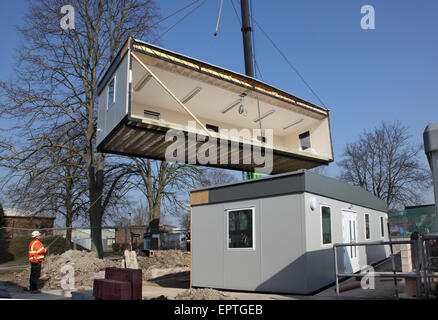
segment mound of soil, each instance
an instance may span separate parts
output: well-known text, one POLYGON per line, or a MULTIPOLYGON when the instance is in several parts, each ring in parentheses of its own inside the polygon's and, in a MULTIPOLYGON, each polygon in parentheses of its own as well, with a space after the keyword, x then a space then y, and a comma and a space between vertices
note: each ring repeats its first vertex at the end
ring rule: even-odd
POLYGON ((234 300, 234 298, 227 295, 217 290, 206 288, 202 288, 200 289, 189 289, 175 296, 175 300, 234 300))
POLYGON ((143 280, 145 281, 172 274, 180 273, 190 271, 190 253, 177 250, 165 250, 161 251, 155 251, 153 256, 147 257, 143 257, 141 256, 137 257, 139 268, 143 269, 143 280))
MULTIPOLYGON (((121 261, 117 261, 97 258, 93 252, 82 251, 78 250, 70 250, 61 254, 55 255, 48 255, 43 263, 40 280, 42 289, 61 289, 61 281, 67 274, 71 272, 66 266, 71 266, 74 271, 75 288, 88 287, 92 287, 94 279, 104 278, 106 267, 121 267, 121 261)), ((173 250, 157 251, 152 257, 137 257, 139 267, 142 271, 144 281, 167 275, 178 273, 190 270, 190 253, 173 250)), ((25 288, 29 286, 30 267, 23 271, 10 274, 5 274, 0 276, 0 281, 6 281, 25 288)))

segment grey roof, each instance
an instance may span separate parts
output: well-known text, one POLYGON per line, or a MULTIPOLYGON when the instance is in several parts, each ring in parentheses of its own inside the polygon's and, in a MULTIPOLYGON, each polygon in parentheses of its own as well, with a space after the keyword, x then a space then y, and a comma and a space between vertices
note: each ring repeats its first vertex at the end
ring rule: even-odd
POLYGON ((305 192, 323 196, 334 199, 379 211, 387 212, 387 207, 385 202, 364 189, 335 179, 304 170, 301 170, 290 173, 280 174, 256 179, 227 184, 220 185, 192 190, 191 192, 209 190, 209 204, 215 203, 235 201, 296 193, 305 192))

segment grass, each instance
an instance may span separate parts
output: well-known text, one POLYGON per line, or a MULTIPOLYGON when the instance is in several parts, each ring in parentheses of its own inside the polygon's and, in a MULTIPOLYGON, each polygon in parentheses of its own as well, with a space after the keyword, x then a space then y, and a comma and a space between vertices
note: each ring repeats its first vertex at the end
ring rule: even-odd
POLYGON ((104 250, 103 256, 106 257, 122 257, 123 255, 123 253, 121 252, 115 252, 112 250, 104 250))
POLYGON ((3 275, 7 275, 12 274, 18 272, 22 272, 26 270, 27 269, 9 269, 5 270, 0 270, 0 276, 3 275))

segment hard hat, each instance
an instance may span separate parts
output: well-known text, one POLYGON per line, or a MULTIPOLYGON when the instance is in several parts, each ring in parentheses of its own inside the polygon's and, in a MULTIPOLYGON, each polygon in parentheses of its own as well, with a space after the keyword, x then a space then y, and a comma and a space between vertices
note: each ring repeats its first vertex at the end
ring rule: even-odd
POLYGON ((41 235, 39 231, 33 231, 32 234, 32 238, 33 238, 37 237, 41 235))

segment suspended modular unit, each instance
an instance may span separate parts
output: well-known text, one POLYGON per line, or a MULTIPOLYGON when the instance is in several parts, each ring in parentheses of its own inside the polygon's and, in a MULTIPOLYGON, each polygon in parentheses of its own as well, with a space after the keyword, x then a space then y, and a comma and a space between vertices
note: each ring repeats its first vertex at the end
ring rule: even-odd
POLYGON ((273 164, 270 173, 274 174, 315 167, 333 161, 329 111, 257 80, 141 41, 129 38, 98 84, 98 122, 97 141, 98 149, 102 152, 164 160, 169 147, 173 147, 177 137, 166 139, 166 133, 172 129, 182 132, 186 140, 184 147, 184 162, 245 171, 255 171, 267 165, 244 151, 261 149, 261 157, 272 154, 273 164), (204 154, 208 159, 208 163, 193 154, 203 154, 202 147, 206 140, 212 143, 204 154), (191 146, 190 137, 195 133, 198 137, 191 146))
MULTIPOLYGON (((191 286, 253 291, 302 294, 310 294, 335 282, 333 244, 342 243, 384 241, 388 241, 387 218, 387 208, 385 202, 361 188, 304 170, 280 175, 201 189, 191 191, 191 245, 192 257, 191 286)), ((338 272, 354 273, 389 256, 389 248, 385 246, 353 246, 338 249, 338 272)))

